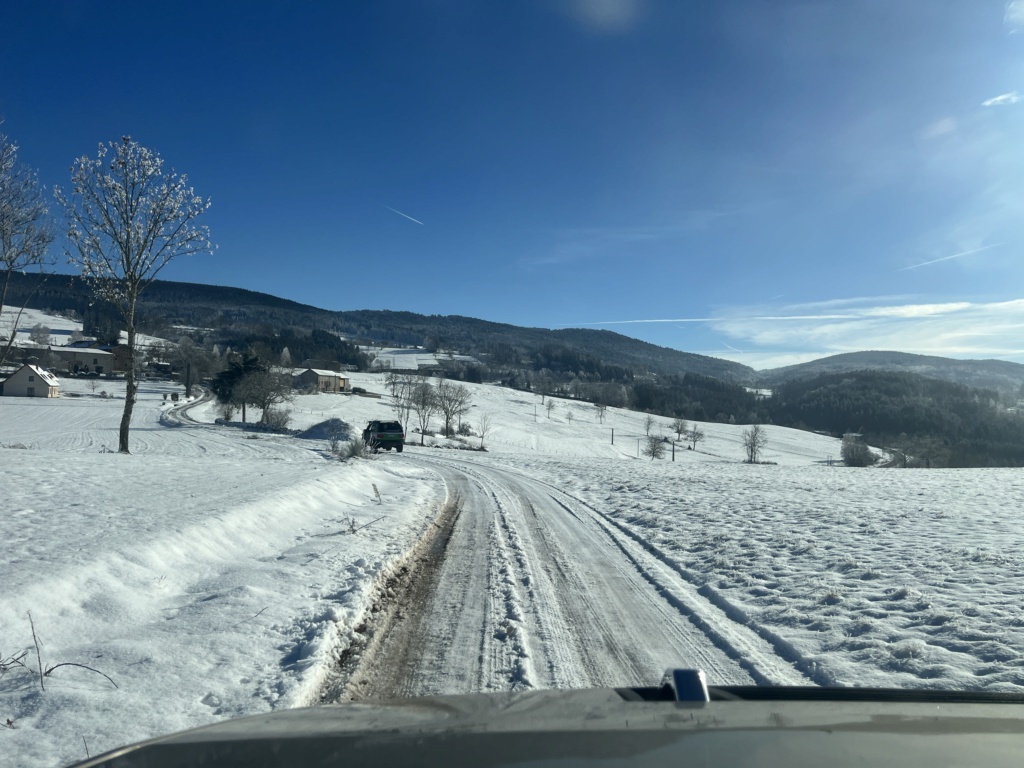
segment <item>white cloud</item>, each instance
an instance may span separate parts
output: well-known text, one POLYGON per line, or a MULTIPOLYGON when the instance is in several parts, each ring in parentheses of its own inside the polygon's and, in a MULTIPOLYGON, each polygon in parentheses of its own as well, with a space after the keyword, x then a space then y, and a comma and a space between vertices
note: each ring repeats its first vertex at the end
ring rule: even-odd
POLYGON ((645 5, 644 0, 568 0, 566 6, 568 15, 589 31, 605 34, 619 34, 631 30, 641 19, 645 5))
MULTIPOLYGON (((948 357, 1024 359, 1024 298, 1002 302, 977 303, 967 302, 880 304, 876 306, 860 306, 861 299, 851 303, 841 311, 807 312, 809 305, 794 305, 769 314, 755 307, 734 309, 709 323, 710 327, 746 347, 776 357, 810 355, 814 357, 864 350, 891 350, 948 357)), ((831 303, 833 310, 842 304, 831 303)))
POLYGON ((1024 0, 1012 0, 1006 4, 1004 16, 1004 26, 1009 30, 1011 34, 1024 30, 1024 0))
POLYGON ((573 326, 627 326, 641 324, 701 324, 718 335, 724 348, 705 350, 699 353, 731 360, 760 369, 777 367, 842 353, 873 350, 887 350, 945 357, 978 359, 1001 358, 1024 363, 1024 298, 998 302, 920 302, 905 296, 882 296, 826 300, 778 307, 750 306, 728 308, 711 317, 633 319, 577 324, 573 326))
POLYGON ((986 100, 982 102, 982 106, 987 107, 1009 105, 1019 102, 1023 97, 1016 91, 1012 91, 986 100))
POLYGON ((957 123, 955 119, 951 117, 946 117, 936 121, 925 127, 921 133, 921 138, 928 140, 937 139, 955 132, 957 128, 957 123))

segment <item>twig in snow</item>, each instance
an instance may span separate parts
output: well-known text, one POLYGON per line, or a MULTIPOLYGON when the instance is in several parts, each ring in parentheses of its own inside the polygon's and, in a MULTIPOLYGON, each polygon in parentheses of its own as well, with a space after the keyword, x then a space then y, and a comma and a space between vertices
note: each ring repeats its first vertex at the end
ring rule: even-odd
POLYGON ((354 533, 367 527, 383 519, 386 516, 381 516, 376 519, 369 522, 361 526, 352 529, 351 532, 354 533))
POLYGON ((244 619, 231 627, 234 628, 239 626, 242 624, 252 620, 256 618, 269 608, 269 606, 262 609, 254 615, 246 619, 244 619))
POLYGON ((382 500, 381 495, 375 483, 373 483, 372 486, 377 500, 379 504, 382 504, 382 500))
POLYGON ((25 668, 25 665, 22 660, 24 659, 28 652, 27 650, 17 654, 6 658, 0 657, 0 676, 1 676, 15 667, 20 667, 25 668))
POLYGON ((49 667, 44 674, 44 676, 48 676, 55 670, 60 667, 67 666, 71 666, 83 668, 98 674, 106 678, 116 688, 118 688, 117 684, 109 676, 102 672, 86 665, 72 662, 63 662, 49 667))
POLYGON ((41 690, 45 691, 43 667, 39 642, 36 633, 30 611, 27 613, 29 620, 37 656, 37 662, 40 676, 39 679, 41 690))
POLYGON ((87 759, 91 758, 89 751, 87 743, 83 733, 82 737, 85 748, 87 759))
POLYGON ((7 718, 5 723, 4 726, 10 729, 14 729, 15 727, 13 719, 7 718))
POLYGON ((91 671, 104 677, 116 688, 118 687, 114 680, 104 673, 98 670, 83 664, 71 662, 63 662, 49 667, 44 670, 41 654, 40 644, 30 612, 27 613, 29 620, 36 652, 40 678, 39 679, 41 690, 45 692, 45 678, 57 669, 64 666, 70 666, 79 667, 91 671))

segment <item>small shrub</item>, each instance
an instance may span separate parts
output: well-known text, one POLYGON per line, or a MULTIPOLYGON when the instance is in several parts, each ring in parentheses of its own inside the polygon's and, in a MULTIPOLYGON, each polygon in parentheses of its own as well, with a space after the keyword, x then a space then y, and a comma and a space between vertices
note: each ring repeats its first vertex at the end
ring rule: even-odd
POLYGON ((364 441, 359 437, 355 437, 345 445, 341 452, 343 459, 358 458, 365 458, 368 453, 367 447, 364 441))
POLYGON ((870 466, 876 462, 878 458, 875 454, 873 454, 867 444, 851 437, 844 437, 841 448, 841 455, 842 459, 847 466, 862 467, 870 466))
POLYGON ((221 407, 221 417, 226 421, 232 421, 235 411, 234 405, 229 404, 223 404, 221 407))
POLYGON ((269 410, 264 414, 263 423, 266 427, 275 430, 285 430, 290 420, 291 411, 280 409, 269 410))
POLYGON ((350 390, 354 394, 365 394, 366 392, 365 388, 355 386, 350 390))
POLYGON ((462 422, 459 426, 457 430, 457 434, 461 436, 467 437, 474 436, 475 434, 472 429, 471 425, 467 422, 462 422))

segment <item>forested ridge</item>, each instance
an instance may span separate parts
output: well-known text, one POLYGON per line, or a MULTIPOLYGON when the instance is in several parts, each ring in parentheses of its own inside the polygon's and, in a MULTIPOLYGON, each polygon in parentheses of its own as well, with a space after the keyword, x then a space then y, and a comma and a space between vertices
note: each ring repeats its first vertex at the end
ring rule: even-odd
POLYGON ((1006 409, 997 391, 972 388, 915 374, 881 371, 856 371, 787 382, 776 389, 768 402, 771 416, 775 423, 837 434, 857 432, 870 444, 921 452, 923 446, 936 457, 936 463, 952 466, 1024 466, 1024 420, 1014 408, 1006 409))
MULTIPOLYGON (((140 323, 157 336, 173 325, 207 330, 202 333, 213 339, 248 333, 269 336, 289 328, 305 332, 318 329, 341 335, 355 342, 402 346, 424 346, 483 356, 499 354, 512 363, 526 366, 546 348, 577 350, 609 366, 660 375, 694 372, 744 384, 753 383, 757 374, 749 367, 726 360, 665 348, 606 330, 529 328, 454 315, 425 315, 397 310, 324 310, 266 294, 235 288, 156 280, 140 296, 140 323)), ((43 275, 14 273, 9 303, 17 305, 27 300, 36 308, 62 312, 73 311, 93 318, 104 333, 117 318, 95 302, 85 283, 77 277, 60 274, 43 275)))

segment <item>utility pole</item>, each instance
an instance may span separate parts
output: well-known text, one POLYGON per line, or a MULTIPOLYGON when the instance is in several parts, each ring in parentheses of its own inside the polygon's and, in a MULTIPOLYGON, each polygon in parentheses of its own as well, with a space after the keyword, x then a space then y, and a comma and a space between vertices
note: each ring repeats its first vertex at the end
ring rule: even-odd
POLYGON ((611 444, 614 445, 614 428, 611 428, 611 444))
POLYGON ((672 441, 671 446, 672 444, 672 459, 671 459, 674 463, 675 459, 675 441, 672 441))

